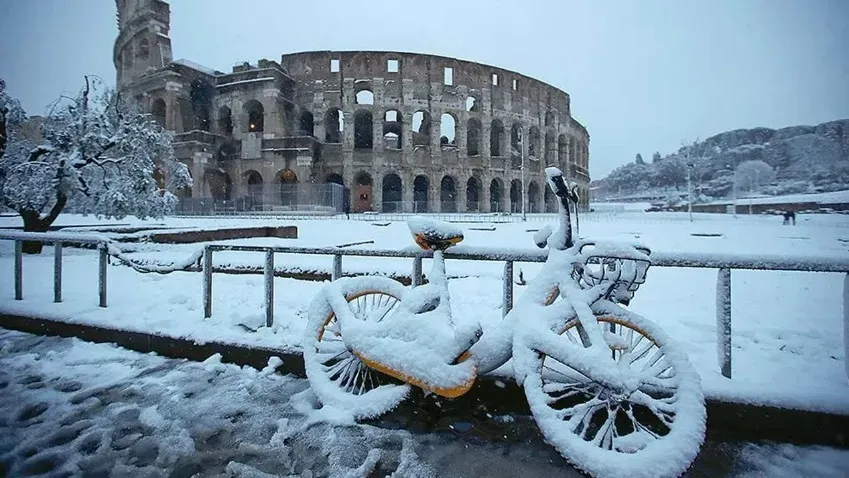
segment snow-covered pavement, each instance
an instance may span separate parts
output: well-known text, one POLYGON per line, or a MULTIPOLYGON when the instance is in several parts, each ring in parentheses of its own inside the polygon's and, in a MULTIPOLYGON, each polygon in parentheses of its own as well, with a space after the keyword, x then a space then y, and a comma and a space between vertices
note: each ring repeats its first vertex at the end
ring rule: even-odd
MULTIPOLYGON (((484 417, 491 439, 482 439, 468 429, 485 425, 466 416, 442 421, 439 416, 419 416, 417 408, 407 408, 390 419, 372 424, 351 424, 341 415, 319 411, 305 380, 218 362, 214 357, 204 363, 167 359, 151 354, 141 354, 104 344, 93 344, 74 339, 35 336, 0 329, 0 476, 137 476, 264 477, 268 476, 331 477, 395 476, 400 477, 524 476, 545 477, 578 476, 553 449, 541 441, 522 417, 484 417)), ((707 442, 688 476, 842 477, 849 473, 849 451, 821 447, 803 447, 780 444, 748 444, 707 442)))
MULTIPOLYGON (((842 291, 845 274, 754 271, 732 272, 732 310, 733 380, 719 374, 716 355, 715 270, 654 267, 630 307, 654 321, 685 346, 702 379, 708 397, 755 403, 849 414, 849 387, 844 366, 842 291)), ((305 322, 305 309, 322 284, 283 278, 275 278, 275 325, 265 329, 262 276, 215 274, 213 317, 204 321, 200 273, 141 274, 123 266, 109 267, 109 308, 97 308, 97 255, 93 251, 69 249, 64 252, 64 302, 52 303, 53 256, 49 248, 41 255, 24 259, 24 301, 13 300, 11 241, 0 241, 0 294, 0 312, 51 318, 190 338, 200 341, 216 340, 260 345, 298 352, 305 322)), ((581 236, 638 239, 657 251, 813 255, 844 258, 849 254, 849 220, 843 215, 801 215, 797 226, 782 226, 780 217, 698 215, 692 224, 679 213, 625 213, 582 218, 581 236)), ((407 248, 413 242, 403 221, 381 226, 362 221, 326 220, 168 219, 152 222, 172 227, 218 227, 297 224, 299 239, 266 238, 231 241, 250 244, 321 246, 362 241, 375 241, 358 248, 407 248)), ((447 261, 448 276, 462 277, 450 281, 455 316, 480 321, 485 328, 500 320, 502 262, 447 261)), ((545 223, 541 222, 464 226, 468 246, 531 248, 533 231, 545 223)), ((133 257, 165 263, 190 256, 203 245, 123 244, 133 257)), ((344 272, 410 273, 411 260, 357 257, 343 259, 344 272)), ((277 254, 275 261, 279 268, 330 271, 331 257, 277 254)), ((262 266, 262 253, 217 252, 214 264, 262 266)), ((526 280, 532 279, 539 264, 516 264, 516 277, 521 269, 526 280)), ((59 219, 67 224, 92 224, 98 221, 92 217, 68 216, 59 219)), ((2 218, 0 225, 18 225, 15 218, 2 218)), ((152 224, 127 218, 123 223, 152 224)))

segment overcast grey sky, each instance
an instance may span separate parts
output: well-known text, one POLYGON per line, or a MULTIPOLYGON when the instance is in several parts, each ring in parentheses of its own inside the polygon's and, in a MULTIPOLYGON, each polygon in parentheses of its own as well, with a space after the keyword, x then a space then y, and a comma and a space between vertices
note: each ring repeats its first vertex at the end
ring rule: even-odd
MULTIPOLYGON (((279 57, 283 53, 311 50, 393 50, 431 53, 491 64, 515 70, 562 88, 571 95, 573 116, 586 126, 591 134, 590 171, 593 178, 601 178, 616 166, 632 161, 638 151, 648 160, 655 150, 666 154, 678 149, 683 139, 704 138, 726 130, 759 126, 778 127, 849 118, 849 0, 624 0, 620 1, 504 0, 353 1, 349 0, 171 0, 173 58, 184 58, 227 72, 237 62, 279 57)), ((0 0, 0 75, 7 80, 9 92, 20 99, 30 115, 40 113, 60 93, 78 91, 84 74, 98 74, 113 84, 112 45, 117 32, 115 4, 113 0, 0 0)))

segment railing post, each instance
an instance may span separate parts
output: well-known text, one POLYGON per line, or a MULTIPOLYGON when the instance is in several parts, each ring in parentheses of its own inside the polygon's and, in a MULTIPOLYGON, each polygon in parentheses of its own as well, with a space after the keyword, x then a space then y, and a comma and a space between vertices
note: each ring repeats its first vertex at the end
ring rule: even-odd
POLYGON ((105 243, 100 243, 99 248, 99 307, 107 307, 107 275, 108 253, 107 247, 105 243))
POLYGON ((844 278, 843 299, 844 332, 844 363, 847 376, 849 378, 849 273, 847 273, 844 278))
POLYGON ((415 287, 422 285, 422 256, 416 256, 413 260, 413 268, 411 282, 412 280, 412 286, 415 287))
POLYGON ((513 261, 506 261, 504 268, 503 293, 502 316, 505 316, 509 313, 513 306, 513 261))
POLYGON ((15 244, 15 261, 14 270, 15 292, 15 300, 23 300, 22 287, 22 241, 16 239, 15 244))
POLYGON ((334 254, 333 259, 333 267, 331 280, 334 281, 338 279, 342 276, 342 254, 334 254))
POLYGON ((265 301, 266 323, 266 327, 272 327, 273 321, 273 304, 274 286, 273 282, 274 274, 274 252, 271 250, 267 250, 265 256, 264 276, 265 284, 265 301))
POLYGON ((213 270, 212 261, 212 248, 207 244, 204 248, 203 261, 203 290, 204 312, 204 318, 210 318, 212 313, 212 268, 213 270))
POLYGON ((62 302, 62 242, 55 242, 54 245, 54 302, 62 302))
POLYGON ((716 322, 717 344, 717 355, 720 368, 722 375, 730 379, 732 375, 731 320, 731 270, 726 268, 718 270, 716 292, 716 322))

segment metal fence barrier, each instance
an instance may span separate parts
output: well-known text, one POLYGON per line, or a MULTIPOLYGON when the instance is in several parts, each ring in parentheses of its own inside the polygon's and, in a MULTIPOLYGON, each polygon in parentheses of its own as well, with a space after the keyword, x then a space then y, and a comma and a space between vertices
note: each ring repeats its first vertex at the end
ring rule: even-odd
MULTIPOLYGON (((717 354, 719 366, 723 376, 731 378, 732 351, 731 344, 731 273, 732 269, 844 273, 843 302, 845 370, 849 377, 849 259, 837 259, 833 257, 798 256, 750 256, 729 254, 679 253, 653 252, 651 265, 658 267, 710 268, 718 270, 716 293, 717 354)), ((343 256, 407 258, 413 259, 411 281, 414 287, 423 284, 422 259, 432 257, 432 253, 410 247, 402 250, 344 250, 336 248, 284 247, 209 244, 204 247, 203 260, 203 288, 204 318, 212 316, 212 300, 213 252, 219 251, 264 252, 264 285, 266 326, 273 326, 274 266, 274 254, 332 255, 332 281, 343 276, 343 256)), ((14 274, 15 300, 23 300, 23 241, 54 244, 54 302, 62 302, 62 251, 65 244, 95 245, 98 251, 98 291, 100 307, 107 307, 107 270, 110 240, 101 236, 71 233, 43 233, 12 231, 0 231, 0 240, 15 241, 14 274)), ((515 262, 542 263, 547 259, 547 251, 534 249, 512 249, 472 247, 459 245, 446 252, 446 259, 504 262, 502 314, 506 315, 513 306, 513 270, 515 262)))
POLYGON ((54 245, 54 302, 62 302, 62 252, 65 244, 73 244, 92 245, 96 246, 99 254, 98 271, 98 291, 100 307, 107 307, 107 287, 108 239, 95 235, 90 235, 71 233, 41 233, 35 232, 1 231, 0 240, 11 240, 15 242, 14 272, 15 300, 23 300, 23 243, 27 241, 54 245))
MULTIPOLYGON (((731 378, 732 353, 731 342, 731 273, 732 269, 845 273, 843 297, 845 366, 849 377, 849 259, 836 259, 832 257, 790 256, 751 256, 728 254, 721 255, 696 253, 687 254, 654 252, 652 256, 652 266, 659 267, 707 268, 718 269, 716 295, 717 353, 719 367, 723 376, 731 378)), ((413 260, 411 280, 414 287, 422 283, 422 259, 432 257, 431 253, 411 248, 400 250, 343 250, 331 248, 253 246, 209 244, 204 248, 203 285, 204 317, 209 318, 212 314, 212 259, 214 251, 264 252, 266 258, 264 272, 266 325, 270 327, 273 323, 273 292, 274 254, 328 255, 333 257, 332 281, 342 276, 342 257, 347 256, 409 258, 413 260)), ((445 253, 445 259, 489 261, 503 261, 504 265, 502 315, 506 315, 513 306, 513 268, 515 262, 542 263, 547 259, 547 251, 456 246, 445 253)))

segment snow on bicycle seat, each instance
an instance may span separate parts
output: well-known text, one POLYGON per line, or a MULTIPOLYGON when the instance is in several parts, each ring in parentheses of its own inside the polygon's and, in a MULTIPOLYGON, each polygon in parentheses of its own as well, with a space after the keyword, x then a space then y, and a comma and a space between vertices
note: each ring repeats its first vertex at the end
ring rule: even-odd
POLYGON ((419 216, 415 216, 407 221, 408 226, 415 239, 416 244, 426 250, 444 250, 462 241, 464 236, 461 228, 448 223, 419 216))

